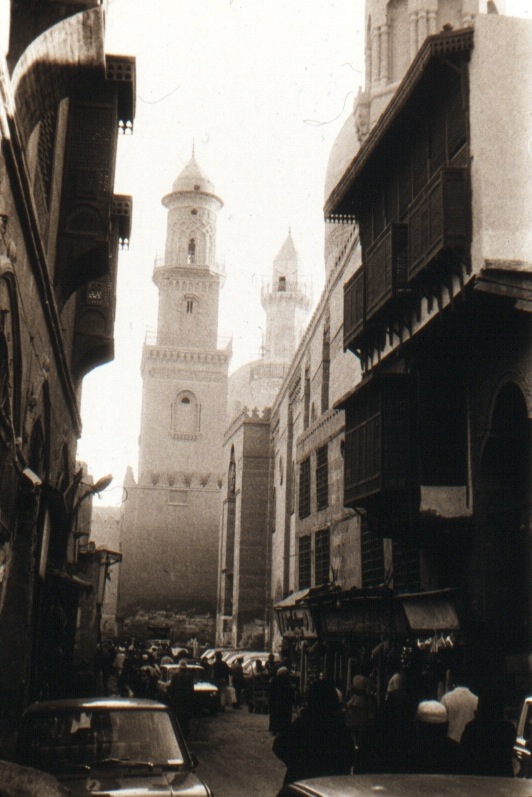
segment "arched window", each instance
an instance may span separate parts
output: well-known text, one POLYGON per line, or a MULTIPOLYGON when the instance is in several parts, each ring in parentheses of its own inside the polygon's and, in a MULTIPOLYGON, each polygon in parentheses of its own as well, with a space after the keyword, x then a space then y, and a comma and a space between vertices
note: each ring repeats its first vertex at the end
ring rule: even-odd
POLYGON ((196 242, 195 238, 190 238, 188 244, 187 264, 194 264, 196 261, 196 242))
POLYGON ((186 390, 178 393, 171 409, 171 436, 175 439, 194 439, 200 434, 201 410, 200 405, 196 397, 191 391, 186 390))
POLYGON ((196 313, 199 302, 199 297, 194 294, 185 294, 184 298, 185 310, 186 315, 192 315, 196 313))

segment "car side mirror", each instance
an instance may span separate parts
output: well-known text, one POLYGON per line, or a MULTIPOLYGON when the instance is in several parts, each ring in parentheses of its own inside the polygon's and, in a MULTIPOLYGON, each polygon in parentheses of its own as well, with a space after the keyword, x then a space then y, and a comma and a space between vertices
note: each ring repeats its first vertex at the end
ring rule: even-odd
POLYGON ((192 768, 194 769, 198 767, 200 762, 196 754, 192 753, 191 752, 190 758, 191 756, 192 768))

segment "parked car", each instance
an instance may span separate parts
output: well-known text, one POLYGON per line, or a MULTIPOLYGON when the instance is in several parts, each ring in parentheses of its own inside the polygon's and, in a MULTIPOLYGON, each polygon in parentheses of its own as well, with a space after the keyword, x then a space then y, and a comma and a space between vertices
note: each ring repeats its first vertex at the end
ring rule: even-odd
POLYGON ((530 797, 530 787, 518 779, 453 775, 407 775, 388 774, 384 775, 351 775, 316 778, 297 782, 283 787, 276 797, 373 797, 377 794, 381 797, 530 797))
POLYGON ((68 797, 69 791, 54 777, 47 773, 6 761, 0 760, 0 794, 4 797, 68 797))
MULTIPOLYGON (((198 714, 206 712, 215 715, 220 709, 220 695, 218 687, 209 682, 205 668, 198 664, 187 664, 187 669, 192 673, 194 680, 194 712, 198 714)), ((178 664, 160 665, 161 677, 158 683, 158 693, 159 699, 164 700, 166 691, 171 681, 173 675, 179 668, 178 664)))
POLYGON ((179 795, 190 797, 212 797, 211 789, 193 772, 198 763, 196 757, 190 754, 180 730, 167 706, 155 701, 139 699, 110 697, 106 698, 57 700, 33 704, 24 712, 17 747, 17 762, 52 774, 69 790, 72 797, 97 793, 143 797, 156 793, 160 797, 175 797, 179 795))
POLYGON ((517 725, 516 740, 514 747, 514 771, 516 776, 524 778, 532 778, 532 696, 525 698, 523 703, 517 725))
POLYGON ((200 659, 201 663, 206 667, 211 667, 215 660, 215 655, 218 650, 222 653, 222 658, 235 652, 235 648, 226 648, 222 647, 220 648, 210 648, 205 650, 200 659))

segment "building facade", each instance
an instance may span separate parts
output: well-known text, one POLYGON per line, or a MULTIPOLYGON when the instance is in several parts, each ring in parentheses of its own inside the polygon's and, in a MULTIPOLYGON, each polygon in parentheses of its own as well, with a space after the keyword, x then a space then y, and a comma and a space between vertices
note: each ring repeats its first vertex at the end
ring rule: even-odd
POLYGON ((362 264, 345 287, 344 344, 359 360, 363 376, 339 405, 346 411, 345 503, 361 513, 376 539, 389 537, 397 547, 416 550, 422 589, 454 588, 458 597, 464 643, 471 668, 479 680, 496 672, 519 691, 529 687, 529 653, 531 649, 530 530, 531 471, 530 466, 532 265, 530 259, 530 157, 526 150, 532 130, 525 114, 531 69, 532 27, 529 22, 491 14, 474 17, 464 6, 461 24, 441 29, 426 38, 390 100, 325 205, 327 217, 357 220, 362 246, 362 264))
POLYGON ((82 482, 82 471, 76 461, 76 444, 81 431, 80 400, 83 377, 89 370, 113 358, 113 337, 118 249, 130 239, 131 197, 112 195, 118 130, 131 130, 134 116, 135 60, 104 54, 105 7, 99 2, 32 3, 11 2, 9 55, 0 65, 0 295, 2 322, 0 333, 1 384, 0 415, 0 640, 1 701, 0 738, 8 741, 26 704, 40 695, 59 694, 73 660, 80 597, 90 585, 82 576, 77 529, 82 500, 91 488, 82 482))
POLYGON ((299 256, 290 231, 272 264, 271 279, 262 284, 261 299, 266 318, 262 357, 241 367, 230 376, 228 394, 228 425, 224 439, 225 482, 220 537, 216 644, 261 649, 267 637, 268 580, 267 575, 271 530, 268 517, 268 481, 271 476, 272 461, 269 437, 270 409, 280 389, 301 336, 311 299, 309 286, 301 280, 299 256))
POLYGON ((123 634, 145 636, 169 635, 182 641, 196 635, 201 641, 213 641, 216 604, 218 548, 221 496, 222 449, 227 399, 227 374, 231 348, 218 349, 218 316, 219 294, 223 279, 215 258, 217 214, 223 205, 210 182, 199 169, 194 154, 162 201, 168 211, 165 256, 155 263, 153 278, 160 294, 156 338, 148 338, 144 346, 142 362, 143 390, 138 477, 137 481, 130 470, 125 485, 128 495, 124 510, 121 544, 123 559, 120 571, 118 606, 119 621, 123 634))
POLYGON ((428 632, 436 647, 443 634, 458 632, 463 655, 479 677, 489 671, 515 674, 514 685, 527 683, 530 642, 529 535, 530 479, 530 259, 528 121, 521 122, 530 71, 530 24, 491 13, 479 15, 477 2, 408 3, 370 0, 366 5, 366 83, 332 150, 326 181, 326 285, 317 308, 290 365, 271 412, 272 465, 269 494, 271 604, 280 614, 282 637, 272 617, 271 643, 320 650, 320 665, 345 688, 354 662, 362 663, 362 652, 388 636, 389 667, 398 666, 402 642, 428 632), (374 615, 358 599, 380 597, 385 611, 393 594, 401 597, 408 617, 394 623, 374 615), (327 613, 320 626, 320 587, 327 613), (487 56, 498 41, 497 59, 487 56))

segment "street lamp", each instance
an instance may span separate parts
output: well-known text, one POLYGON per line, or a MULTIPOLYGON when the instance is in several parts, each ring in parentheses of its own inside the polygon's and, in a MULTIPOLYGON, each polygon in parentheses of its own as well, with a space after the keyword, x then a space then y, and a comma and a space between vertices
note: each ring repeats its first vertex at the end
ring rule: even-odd
POLYGON ((98 479, 94 484, 90 484, 83 482, 79 482, 82 484, 89 487, 89 488, 78 500, 74 507, 75 511, 86 498, 95 494, 99 494, 109 487, 113 479, 112 474, 108 474, 98 479))

